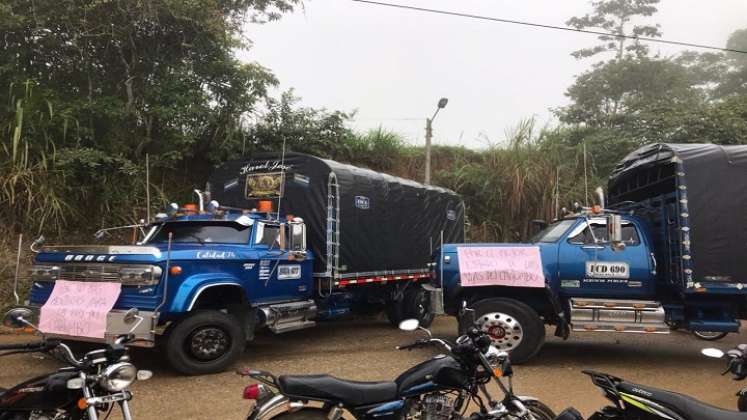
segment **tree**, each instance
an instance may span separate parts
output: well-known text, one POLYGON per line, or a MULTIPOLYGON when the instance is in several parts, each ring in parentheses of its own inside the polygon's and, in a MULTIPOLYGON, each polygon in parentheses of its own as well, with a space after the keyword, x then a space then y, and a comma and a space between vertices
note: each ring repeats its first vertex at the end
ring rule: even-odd
POLYGON ((571 99, 571 104, 556 110, 556 114, 563 123, 580 124, 591 127, 622 127, 644 109, 658 103, 667 102, 692 104, 704 100, 704 93, 697 88, 698 75, 687 67, 668 59, 660 59, 627 57, 620 60, 615 60, 598 64, 592 70, 582 73, 568 89, 566 95, 571 99))
MULTIPOLYGON (((574 17, 567 21, 567 25, 580 30, 586 29, 601 30, 617 35, 655 37, 662 37, 658 25, 642 25, 633 23, 633 19, 640 16, 645 17, 651 16, 658 11, 656 5, 661 0, 595 0, 591 2, 594 12, 580 17, 574 17)), ((578 59, 590 57, 603 52, 614 52, 616 59, 621 60, 626 54, 635 57, 647 56, 649 51, 648 46, 636 40, 632 44, 626 45, 628 39, 621 36, 605 35, 599 35, 599 39, 603 43, 594 47, 577 50, 571 54, 578 59)))
POLYGON ((246 131, 241 122, 266 97, 268 88, 278 84, 272 72, 256 63, 240 63, 233 54, 236 49, 250 47, 241 27, 246 20, 269 21, 292 9, 301 0, 108 0, 85 0, 73 3, 54 0, 7 0, 0 7, 0 125, 3 133, 11 133, 10 142, 0 149, 0 190, 8 197, 27 199, 13 202, 13 209, 1 208, 0 218, 23 225, 37 220, 30 215, 38 208, 27 200, 39 199, 22 193, 34 188, 19 175, 38 171, 37 178, 66 178, 65 184, 79 187, 56 193, 70 202, 83 202, 80 215, 89 225, 94 214, 132 218, 111 209, 128 208, 142 195, 143 158, 147 152, 157 172, 180 169, 186 178, 200 174, 203 169, 240 151, 246 131), (18 159, 20 149, 25 159, 18 159))

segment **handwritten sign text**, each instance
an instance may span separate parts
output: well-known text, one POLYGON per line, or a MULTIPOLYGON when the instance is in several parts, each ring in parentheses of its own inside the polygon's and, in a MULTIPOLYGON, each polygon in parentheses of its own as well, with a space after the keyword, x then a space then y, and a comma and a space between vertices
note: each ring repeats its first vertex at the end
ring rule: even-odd
POLYGON ((105 338, 107 315, 114 305, 120 293, 121 284, 108 282, 81 282, 57 280, 48 301, 41 308, 39 329, 45 333, 60 334, 78 337, 105 338))
POLYGON ((457 249, 458 255, 460 276, 462 286, 466 287, 475 286, 489 286, 494 285, 520 287, 544 287, 545 283, 539 247, 460 247, 457 249))

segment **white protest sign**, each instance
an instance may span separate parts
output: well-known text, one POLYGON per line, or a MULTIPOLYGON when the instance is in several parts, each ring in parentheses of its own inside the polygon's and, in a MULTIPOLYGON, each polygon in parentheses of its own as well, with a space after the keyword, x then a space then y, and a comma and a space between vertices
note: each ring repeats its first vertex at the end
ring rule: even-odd
POLYGON ((539 247, 527 246, 523 247, 457 247, 461 285, 465 287, 478 286, 496 286, 529 287, 541 288, 545 286, 545 281, 539 247))
POLYGON ((58 334, 78 337, 105 338, 107 316, 113 307, 121 291, 121 284, 109 282, 81 282, 57 280, 48 301, 41 307, 39 329, 45 333, 58 334))

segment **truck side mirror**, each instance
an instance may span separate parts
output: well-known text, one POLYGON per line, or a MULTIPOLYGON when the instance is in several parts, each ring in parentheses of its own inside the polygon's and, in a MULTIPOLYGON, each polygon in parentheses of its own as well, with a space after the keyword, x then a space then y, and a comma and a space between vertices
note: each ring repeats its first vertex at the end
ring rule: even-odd
POLYGON ((608 237, 612 247, 613 251, 621 251, 625 249, 625 244, 622 239, 622 217, 617 214, 608 214, 607 217, 607 223, 608 237))

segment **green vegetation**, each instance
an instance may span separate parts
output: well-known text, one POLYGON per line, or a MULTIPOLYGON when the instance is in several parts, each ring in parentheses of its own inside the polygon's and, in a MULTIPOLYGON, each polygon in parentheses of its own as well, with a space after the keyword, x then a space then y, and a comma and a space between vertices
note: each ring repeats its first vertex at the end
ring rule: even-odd
MULTIPOLYGON (((135 222, 146 215, 144 156, 150 156, 154 211, 169 201, 185 202, 219 162, 265 150, 279 150, 285 142, 288 149, 316 154, 418 180, 422 179, 424 153, 421 147, 408 146, 401 136, 382 128, 361 134, 349 129, 350 113, 300 107, 291 90, 275 99, 267 91, 279 84, 270 70, 256 63, 241 63, 235 57, 234 50, 252 45, 240 28, 243 21, 270 21, 300 5, 300 0, 86 0, 74 3, 49 0, 8 0, 0 6, 0 162, 0 282, 12 276, 14 236, 23 231, 28 240, 42 232, 55 242, 71 242, 87 238, 96 227, 135 222)), ((713 142, 723 144, 747 143, 747 55, 732 53, 702 53, 687 51, 672 57, 653 56, 644 43, 603 36, 599 45, 571 53, 579 59, 603 59, 578 76, 566 92, 571 104, 554 110, 560 124, 538 129, 530 119, 522 122, 503 140, 482 150, 437 146, 433 150, 433 182, 458 191, 467 203, 470 241, 521 240, 529 236, 531 219, 553 219, 561 207, 586 201, 585 173, 589 189, 604 184, 607 173, 622 156, 641 145, 653 142, 713 142)), ((639 22, 655 20, 657 0, 593 0, 591 14, 567 21, 576 28, 602 27, 616 34, 661 37, 659 25, 639 22)), ((734 33, 725 43, 729 48, 747 50, 747 28, 734 33)))

